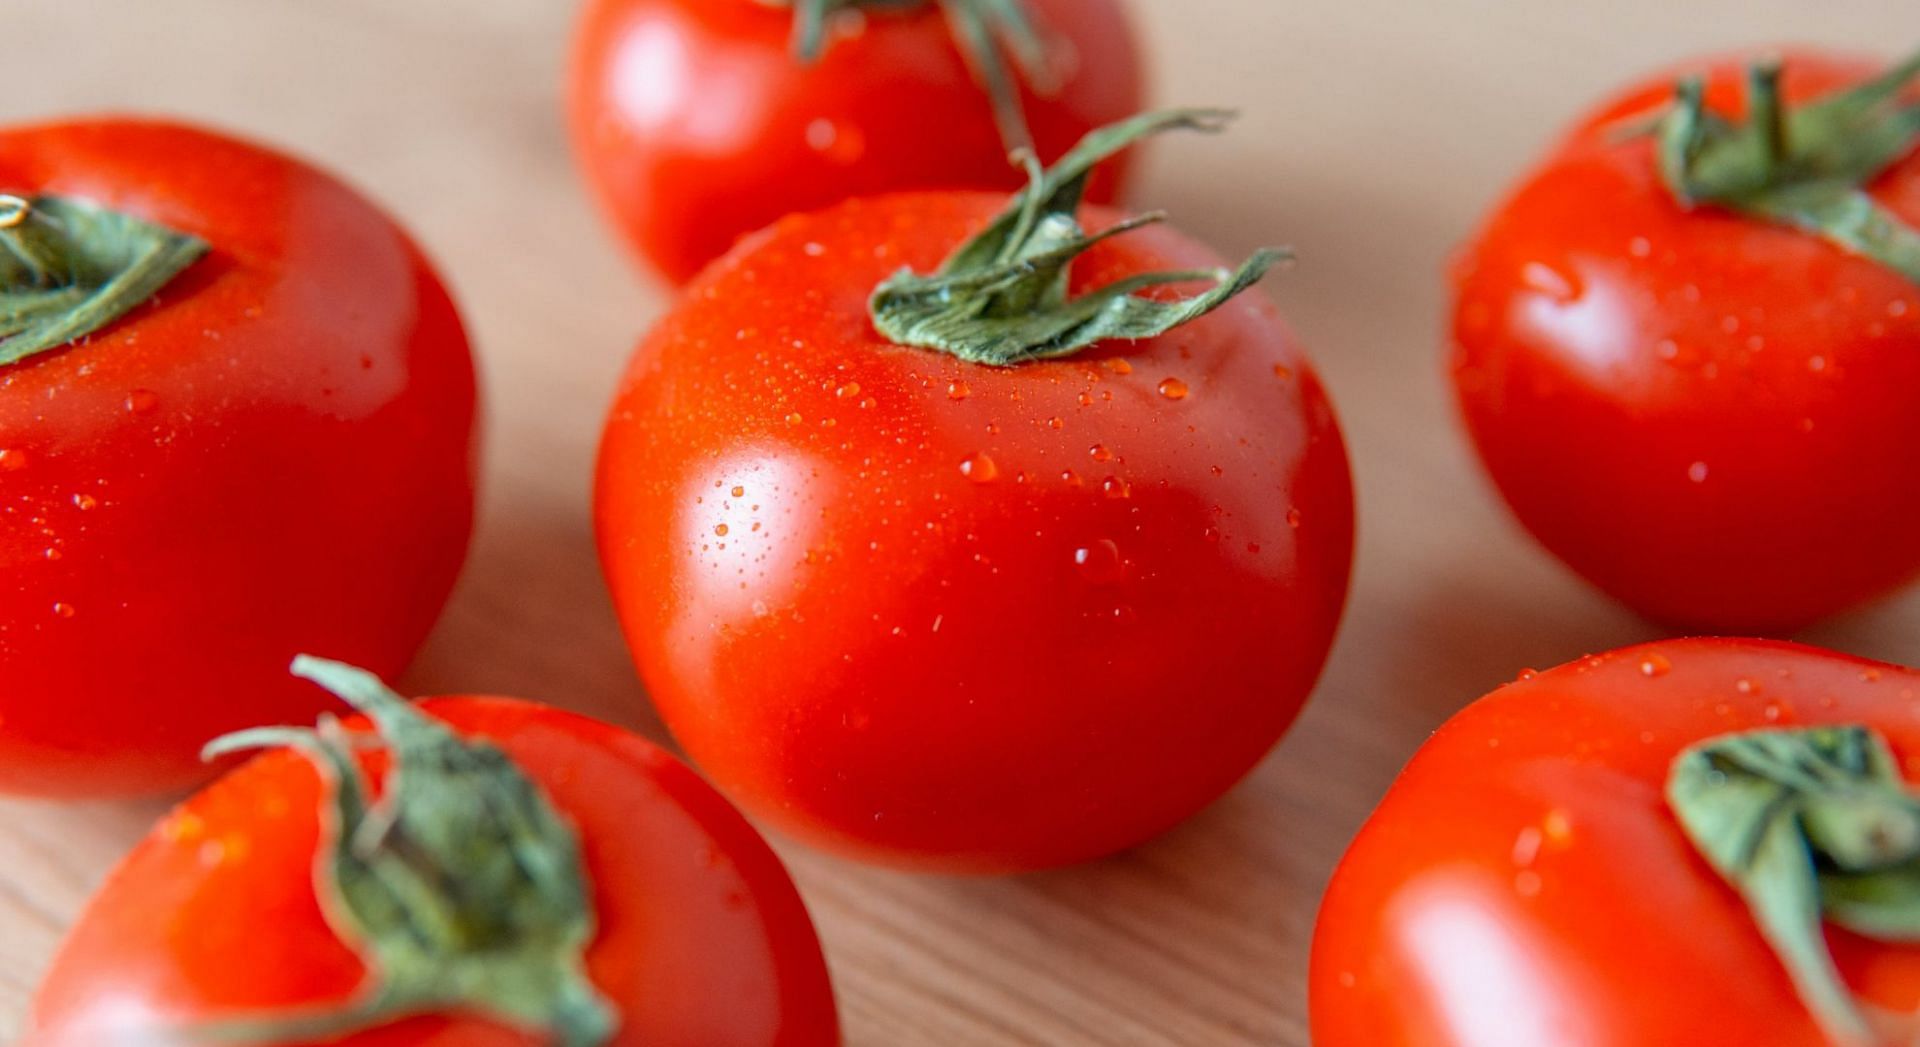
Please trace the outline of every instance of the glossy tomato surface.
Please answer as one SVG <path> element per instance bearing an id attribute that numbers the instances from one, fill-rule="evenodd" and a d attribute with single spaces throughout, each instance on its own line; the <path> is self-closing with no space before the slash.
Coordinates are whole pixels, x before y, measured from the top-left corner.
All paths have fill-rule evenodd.
<path id="1" fill-rule="evenodd" d="M 468 346 L 447 292 L 406 236 L 365 200 L 321 171 L 252 145 L 179 125 L 112 119 L 0 130 L 0 192 L 77 197 L 206 239 L 211 251 L 143 306 L 79 344 L 0 367 L 0 790 L 58 796 L 176 789 L 206 776 L 197 751 L 210 738 L 259 722 L 311 722 L 324 696 L 285 672 L 294 653 L 317 646 L 391 676 L 404 667 L 436 618 L 464 558 L 474 503 L 475 383 Z"/>
<path id="2" fill-rule="evenodd" d="M 1749 640 L 1681 640 L 1631 648 L 1530 674 L 1484 698 L 1443 726 L 1410 762 L 1335 872 L 1318 919 L 1311 966 L 1310 1007 L 1314 1043 L 1323 1047 L 1484 1047 L 1495 1044 L 1601 1047 L 1714 1044 L 1828 1047 L 1738 894 L 1694 851 L 1662 796 L 1671 762 L 1689 744 L 1725 734 L 1768 727 L 1858 723 L 1885 735 L 1908 780 L 1920 780 L 1920 673 L 1807 647 Z M 1883 945 L 1830 929 L 1835 956 L 1857 995 L 1899 1014 L 1920 1009 L 1920 945 Z"/>
<path id="3" fill-rule="evenodd" d="M 1322 667 L 1344 601 L 1354 538 L 1350 478 L 1340 435 L 1323 389 L 1271 303 L 1257 291 L 1161 338 L 1101 345 L 1075 358 L 997 369 L 881 341 L 865 311 L 871 288 L 902 265 L 928 272 L 1005 204 L 999 195 L 948 193 L 880 197 L 782 221 L 708 272 L 643 344 L 620 391 L 601 447 L 596 514 L 602 559 L 631 645 L 657 705 L 691 755 L 734 799 L 786 831 L 839 851 L 898 865 L 979 872 L 1034 868 L 1093 858 L 1150 838 L 1193 813 L 1244 775 L 1291 723 Z M 1099 245 L 1073 271 L 1080 290 L 1151 269 L 1213 268 L 1221 260 L 1176 232 L 1157 227 Z M 1117 216 L 1096 209 L 1089 224 L 1102 228 Z"/>
<path id="4" fill-rule="evenodd" d="M 587 974 L 622 1015 L 620 1031 L 607 1047 L 827 1047 L 838 1042 L 835 1006 L 821 952 L 801 900 L 776 856 L 742 817 L 683 763 L 643 739 L 592 720 L 518 700 L 457 698 L 431 701 L 424 708 L 465 734 L 494 741 L 547 795 L 580 836 L 599 929 L 587 955 Z M 327 1006 L 350 998 L 367 972 L 322 917 L 312 878 L 324 789 L 307 759 L 283 750 L 250 762 L 176 808 L 116 870 L 73 929 L 38 992 L 33 1009 L 34 1047 L 99 1047 L 104 1044 L 171 1043 L 162 1033 L 218 1019 Z M 537 1047 L 542 1040 L 475 1017 L 438 1015 L 409 1019 L 328 1042 L 343 1047 Z M 128 1029 L 152 1030 L 149 1042 Z"/>
<path id="5" fill-rule="evenodd" d="M 1025 177 L 1009 161 L 988 94 L 977 81 L 937 3 L 839 20 L 819 61 L 808 65 L 792 55 L 792 9 L 755 0 L 589 0 L 577 35 L 571 75 L 570 123 L 578 157 L 598 196 L 630 245 L 668 280 L 684 282 L 744 235 L 790 213 L 814 210 L 850 197 L 926 187 L 1017 188 Z M 1135 114 L 1144 101 L 1136 43 L 1119 0 L 1032 0 L 1029 6 L 1050 32 L 1060 83 L 1046 93 L 1022 90 L 1022 102 L 1040 158 L 1050 163 L 1089 131 Z M 1092 199 L 1111 199 L 1125 162 L 1095 178 Z"/>
<path id="6" fill-rule="evenodd" d="M 1600 588 L 1655 620 L 1715 632 L 1784 632 L 1896 588 L 1920 570 L 1920 427 L 1909 391 L 1920 387 L 1920 289 L 1894 271 L 1804 234 L 1711 208 L 1687 211 L 1674 201 L 1657 175 L 1652 140 L 1623 138 L 1620 123 L 1650 116 L 1670 100 L 1673 79 L 1662 77 L 1632 89 L 1581 123 L 1497 210 L 1454 269 L 1453 377 L 1467 425 L 1493 479 L 1522 522 L 1551 550 Z M 1881 66 L 1806 52 L 1786 53 L 1784 89 L 1789 101 L 1816 97 L 1871 77 Z M 1920 154 L 1897 164 L 1869 187 L 1875 198 L 1910 223 L 1920 223 Z M 1710 107 L 1729 116 L 1744 111 L 1744 59 L 1708 62 Z"/>

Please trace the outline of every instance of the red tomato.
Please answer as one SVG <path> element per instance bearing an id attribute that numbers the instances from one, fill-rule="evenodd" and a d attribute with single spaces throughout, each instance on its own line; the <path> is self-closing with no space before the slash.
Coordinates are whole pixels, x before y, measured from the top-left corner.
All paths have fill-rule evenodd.
<path id="1" fill-rule="evenodd" d="M 1622 135 L 1622 124 L 1658 113 L 1674 97 L 1671 77 L 1634 87 L 1583 121 L 1500 207 L 1454 268 L 1453 380 L 1470 432 L 1495 482 L 1522 522 L 1551 550 L 1596 585 L 1651 618 L 1711 632 L 1784 632 L 1889 591 L 1920 572 L 1920 455 L 1920 419 L 1907 392 L 1920 386 L 1920 287 L 1893 269 L 1804 233 L 1710 206 L 1684 209 L 1662 183 L 1651 138 Z M 1879 67 L 1811 52 L 1786 54 L 1784 97 L 1797 104 L 1863 81 Z M 1911 224 L 1920 224 L 1920 153 L 1897 162 L 1868 186 L 1873 199 Z M 1730 117 L 1744 110 L 1742 62 L 1707 62 L 1707 106 Z"/>
<path id="2" fill-rule="evenodd" d="M 1335 872 L 1315 929 L 1310 986 L 1313 1041 L 1325 1047 L 1547 1044 L 1592 1047 L 1698 1044 L 1828 1045 L 1741 898 L 1697 852 L 1662 796 L 1671 765 L 1686 746 L 1738 732 L 1842 724 L 1865 725 L 1889 741 L 1903 777 L 1920 780 L 1920 673 L 1801 646 L 1750 640 L 1682 640 L 1631 648 L 1523 677 L 1456 715 L 1410 762 Z M 1920 944 L 1885 944 L 1831 927 L 1826 934 L 1846 983 L 1863 1000 L 1904 1016 L 1920 1009 Z"/>
<path id="3" fill-rule="evenodd" d="M 586 974 L 619 1014 L 619 1032 L 596 1047 L 831 1045 L 839 1041 L 831 986 L 807 912 L 779 860 L 746 821 L 687 767 L 645 740 L 600 723 L 519 700 L 462 697 L 431 701 L 422 707 L 466 735 L 495 743 L 575 826 L 598 927 L 586 955 Z M 313 880 L 325 787 L 308 759 L 283 750 L 255 760 L 193 797 L 167 817 L 115 871 L 66 940 L 35 1000 L 30 1043 L 37 1047 L 99 1047 L 104 1044 L 200 1047 L 191 1031 L 239 1015 L 308 1013 L 349 999 L 369 972 L 325 920 Z M 472 1015 L 435 1014 L 398 1020 L 340 1037 L 275 1043 L 275 1047 L 328 1043 L 343 1047 L 531 1047 L 548 1041 Z"/>
<path id="4" fill-rule="evenodd" d="M 357 194 L 323 173 L 258 147 L 184 126 L 110 119 L 0 130 L 0 192 L 85 199 L 205 239 L 211 250 L 144 305 L 79 344 L 0 366 L 0 692 L 0 790 L 59 796 L 175 789 L 206 776 L 197 751 L 211 737 L 264 720 L 310 720 L 325 696 L 285 675 L 287 660 L 312 643 L 391 675 L 406 664 L 436 618 L 463 560 L 473 515 L 475 407 L 473 366 L 455 309 L 429 265 L 401 231 Z"/>
<path id="5" fill-rule="evenodd" d="M 1014 189 L 1023 178 L 1009 162 L 989 97 L 970 69 L 938 4 L 925 2 L 905 11 L 871 13 L 829 36 L 824 54 L 810 64 L 793 56 L 794 12 L 759 0 L 589 0 L 579 31 L 572 65 L 570 119 L 577 155 L 602 201 L 636 251 L 669 279 L 683 282 L 745 234 L 789 213 L 814 210 L 847 198 L 908 189 L 959 187 Z M 1057 89 L 1042 94 L 1024 87 L 1021 100 L 1038 154 L 1049 162 L 1090 130 L 1138 111 L 1143 92 L 1136 44 L 1119 0 L 1028 0 L 1033 13 L 1055 39 L 1054 63 L 1064 75 Z M 1122 172 L 1116 165 L 1094 183 L 1093 199 L 1112 199 Z"/>
<path id="6" fill-rule="evenodd" d="M 1292 722 L 1323 664 L 1346 593 L 1353 536 L 1350 476 L 1340 435 L 1323 388 L 1270 302 L 1250 294 L 1160 338 L 1100 345 L 1074 358 L 993 368 L 887 342 L 873 331 L 867 296 L 902 265 L 927 273 L 1006 204 L 1002 196 L 946 192 L 856 200 L 818 214 L 786 218 L 709 270 L 643 344 L 620 391 L 600 451 L 596 516 L 604 566 L 631 645 L 656 704 L 693 758 L 739 803 L 788 832 L 841 852 L 897 865 L 974 872 L 1028 869 L 1091 859 L 1148 839 L 1192 814 L 1243 776 Z M 1153 269 L 1214 269 L 1218 256 L 1163 226 L 1097 244 L 1071 271 L 1075 294 Z M 1103 229 L 1118 216 L 1093 208 L 1088 226 Z"/>

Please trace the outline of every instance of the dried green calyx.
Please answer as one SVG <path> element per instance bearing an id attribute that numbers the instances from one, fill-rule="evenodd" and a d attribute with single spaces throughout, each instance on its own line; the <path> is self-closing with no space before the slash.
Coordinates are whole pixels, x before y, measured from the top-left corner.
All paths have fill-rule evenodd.
<path id="1" fill-rule="evenodd" d="M 1837 1046 L 1866 1047 L 1880 1043 L 1867 1014 L 1840 977 L 1825 942 L 1822 922 L 1830 922 L 1869 938 L 1893 942 L 1920 942 L 1920 794 L 1907 786 L 1883 737 L 1861 725 L 1756 731 L 1710 739 L 1683 752 L 1672 766 L 1666 788 L 1668 803 L 1695 849 L 1739 892 L 1813 1017 Z"/>
<path id="2" fill-rule="evenodd" d="M 837 12 L 853 10 L 900 11 L 937 3 L 945 13 L 959 46 L 991 100 L 1002 138 L 1010 151 L 1031 147 L 1031 138 L 1021 105 L 1020 86 L 1022 82 L 1043 93 L 1055 89 L 1057 79 L 1044 32 L 1026 0 L 770 0 L 795 9 L 795 50 L 804 60 L 813 61 L 824 51 L 829 21 Z"/>
<path id="3" fill-rule="evenodd" d="M 1661 174 L 1670 191 L 1684 206 L 1716 206 L 1819 236 L 1849 251 L 1874 260 L 1920 284 L 1920 233 L 1869 195 L 1864 187 L 1920 145 L 1920 105 L 1912 91 L 1920 76 L 1919 53 L 1864 84 L 1797 106 L 1785 106 L 1780 91 L 1781 65 L 1776 61 L 1758 61 L 1749 69 L 1749 113 L 1737 124 L 1706 110 L 1704 81 L 1694 76 L 1678 83 L 1674 105 L 1654 124 Z"/>
<path id="4" fill-rule="evenodd" d="M 145 302 L 206 252 L 208 246 L 197 238 L 79 200 L 55 196 L 26 197 L 0 193 L 0 366 L 15 363 L 35 354 L 66 346 L 108 325 Z"/>
<path id="5" fill-rule="evenodd" d="M 960 247 L 934 274 L 922 275 L 905 268 L 879 285 L 869 301 L 874 328 L 896 344 L 942 351 L 972 363 L 1003 366 L 1066 356 L 1105 340 L 1152 338 L 1206 314 L 1256 283 L 1277 262 L 1290 256 L 1284 249 L 1259 250 L 1237 269 L 1147 272 L 1072 298 L 1068 293 L 1071 262 L 1100 242 L 1163 219 L 1153 213 L 1089 235 L 1076 218 L 1089 176 L 1095 165 L 1143 137 L 1175 128 L 1218 131 L 1233 114 L 1217 110 L 1178 110 L 1145 114 L 1094 132 L 1045 172 L 1029 158 L 1030 183 L 986 230 Z M 1199 281 L 1211 282 L 1208 290 L 1183 299 L 1146 298 L 1136 293 L 1153 287 Z"/>
<path id="6" fill-rule="evenodd" d="M 292 671 L 332 691 L 371 719 L 376 734 L 351 733 L 329 716 L 315 728 L 272 727 L 239 732 L 208 745 L 208 757 L 261 747 L 290 747 L 311 759 L 329 786 L 313 880 L 332 929 L 363 959 L 368 973 L 359 993 L 338 1008 L 241 1016 L 191 1030 L 194 1041 L 267 1047 L 341 1036 L 423 1013 L 471 1012 L 545 1037 L 556 1047 L 603 1047 L 618 1028 L 618 1014 L 587 978 L 583 955 L 595 931 L 591 894 L 575 832 L 540 789 L 497 746 L 461 737 L 390 690 L 371 674 L 344 664 L 301 656 Z M 378 798 L 356 756 L 377 740 L 391 758 Z"/>

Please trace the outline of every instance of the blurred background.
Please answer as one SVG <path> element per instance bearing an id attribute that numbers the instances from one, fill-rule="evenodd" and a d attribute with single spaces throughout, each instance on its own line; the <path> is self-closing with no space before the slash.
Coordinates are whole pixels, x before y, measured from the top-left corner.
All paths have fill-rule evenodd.
<path id="1" fill-rule="evenodd" d="M 1311 348 L 1343 414 L 1360 486 L 1361 546 L 1349 616 L 1325 680 L 1301 725 L 1248 782 L 1185 828 L 1141 850 L 1092 867 L 1006 881 L 955 881 L 868 871 L 781 844 L 821 928 L 852 1044 L 1306 1044 L 1303 974 L 1315 904 L 1344 843 L 1413 747 L 1450 712 L 1520 671 L 1659 635 L 1590 591 L 1521 535 L 1478 474 L 1443 394 L 1441 271 L 1449 250 L 1568 119 L 1615 86 L 1691 54 L 1802 41 L 1890 56 L 1920 44 L 1920 9 L 1910 0 L 1631 0 L 1586 5 L 1498 0 L 1135 0 L 1159 103 L 1235 105 L 1245 116 L 1230 135 L 1150 148 L 1136 196 L 1231 256 L 1272 241 L 1295 245 L 1302 262 L 1266 285 Z M 445 621 L 408 682 L 415 691 L 508 692 L 580 708 L 658 735 L 615 629 L 592 552 L 586 501 L 593 444 L 617 373 L 664 296 L 617 249 L 576 180 L 562 126 L 560 89 L 573 9 L 563 0 L 6 0 L 13 45 L 0 121 L 108 110 L 166 113 L 242 133 L 320 161 L 378 199 L 418 235 L 450 280 L 474 334 L 489 393 L 485 509 L 477 547 Z M 10 1037 L 64 924 L 157 809 L 153 804 L 59 808 L 0 801 L 0 1040 Z M 1824 625 L 1806 640 L 1892 661 L 1920 661 L 1920 595 Z"/>

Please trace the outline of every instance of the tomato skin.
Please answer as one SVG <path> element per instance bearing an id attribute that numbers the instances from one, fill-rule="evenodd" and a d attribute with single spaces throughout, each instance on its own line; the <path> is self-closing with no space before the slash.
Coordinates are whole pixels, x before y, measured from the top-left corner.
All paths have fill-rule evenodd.
<path id="1" fill-rule="evenodd" d="M 1025 176 L 1009 162 L 986 91 L 976 81 L 936 4 L 906 13 L 870 14 L 858 35 L 831 35 L 828 50 L 812 65 L 792 55 L 792 12 L 753 0 L 589 0 L 577 34 L 571 74 L 569 114 L 576 155 L 606 210 L 636 252 L 673 283 L 685 282 L 744 235 L 790 213 L 815 210 L 850 197 L 928 188 L 1018 188 Z M 1089 131 L 1136 113 L 1144 104 L 1136 41 L 1119 0 L 1033 0 L 1034 12 L 1059 39 L 1069 77 L 1048 96 L 1023 89 L 1022 99 L 1038 154 L 1051 162 Z M 1125 161 L 1095 177 L 1089 199 L 1105 202 L 1117 194 Z"/>
<path id="2" fill-rule="evenodd" d="M 437 616 L 463 561 L 473 517 L 476 412 L 472 360 L 454 307 L 428 264 L 400 230 L 348 187 L 299 162 L 240 141 L 179 125 L 109 118 L 0 130 L 0 190 L 78 196 L 205 238 L 213 249 L 157 297 L 83 343 L 0 368 L 0 605 L 0 790 L 57 797 L 174 790 L 207 777 L 197 751 L 211 737 L 260 722 L 306 722 L 330 702 L 285 671 L 295 653 L 314 645 L 391 676 L 405 667 Z"/>
<path id="3" fill-rule="evenodd" d="M 1332 878 L 1316 927 L 1309 984 L 1313 1041 L 1326 1047 L 1439 1047 L 1551 1043 L 1590 1047 L 1738 1043 L 1827 1047 L 1740 898 L 1692 848 L 1662 795 L 1670 764 L 1684 747 L 1707 738 L 1752 728 L 1864 723 L 1887 737 L 1908 780 L 1920 779 L 1920 673 L 1799 645 L 1753 640 L 1698 639 L 1663 642 L 1586 658 L 1505 686 L 1453 718 L 1416 754 L 1356 839 Z M 1846 980 L 1866 999 L 1901 1013 L 1920 1007 L 1920 945 L 1882 945 L 1834 929 L 1828 933 Z"/>
<path id="4" fill-rule="evenodd" d="M 1681 210 L 1658 179 L 1650 140 L 1621 141 L 1617 121 L 1654 112 L 1671 97 L 1671 76 L 1632 89 L 1583 122 L 1495 213 L 1454 269 L 1453 380 L 1469 431 L 1503 497 L 1542 543 L 1592 583 L 1652 619 L 1703 632 L 1780 634 L 1885 593 L 1920 573 L 1920 534 L 1906 523 L 1920 513 L 1920 419 L 1906 393 L 1920 383 L 1920 290 L 1897 273 L 1810 236 L 1716 210 Z M 1811 52 L 1786 54 L 1786 96 L 1799 101 L 1858 83 L 1881 66 Z M 1919 152 L 1893 167 L 1869 188 L 1877 199 L 1911 223 L 1920 223 Z M 1709 62 L 1709 106 L 1727 115 L 1742 111 L 1743 60 Z"/>
<path id="5" fill-rule="evenodd" d="M 694 760 L 736 801 L 786 832 L 850 856 L 912 868 L 985 874 L 1085 861 L 1142 841 L 1182 821 L 1242 777 L 1291 723 L 1323 664 L 1344 601 L 1353 543 L 1351 483 L 1343 444 L 1325 393 L 1271 304 L 1256 292 L 1162 338 L 1096 347 L 1079 357 L 997 370 L 881 341 L 865 313 L 869 290 L 903 264 L 927 272 L 1006 202 L 991 194 L 944 193 L 855 200 L 816 215 L 788 217 L 711 268 L 641 346 L 617 399 L 601 448 L 595 513 L 602 559 L 631 647 L 657 707 Z M 1220 259 L 1177 233 L 1158 226 L 1096 247 L 1073 270 L 1079 290 L 1150 269 L 1213 268 Z M 1117 216 L 1094 208 L 1088 225 L 1102 228 Z"/>
<path id="6" fill-rule="evenodd" d="M 685 764 L 637 736 L 580 716 L 510 699 L 461 697 L 429 701 L 424 707 L 462 732 L 496 742 L 543 790 L 580 833 L 599 929 L 586 961 L 590 977 L 624 1014 L 621 1030 L 608 1047 L 695 1045 L 821 1047 L 839 1042 L 829 977 L 806 909 L 777 857 L 746 821 Z M 362 966 L 325 923 L 312 884 L 313 859 L 319 840 L 320 778 L 305 758 L 284 750 L 255 759 L 187 801 L 166 818 L 115 871 L 69 935 L 35 999 L 35 1045 L 70 1047 L 99 1042 L 99 1025 L 137 1013 L 153 1014 L 157 1027 L 340 1001 L 361 984 Z M 477 1018 L 437 1016 L 410 1019 L 339 1039 L 339 1047 L 534 1047 L 540 1040 Z"/>

